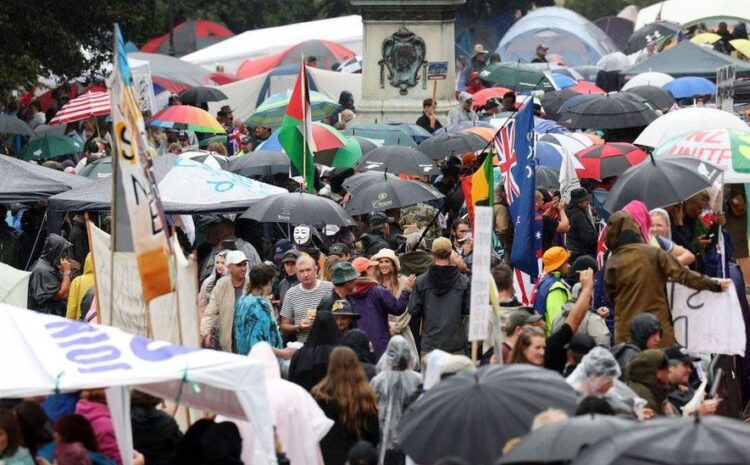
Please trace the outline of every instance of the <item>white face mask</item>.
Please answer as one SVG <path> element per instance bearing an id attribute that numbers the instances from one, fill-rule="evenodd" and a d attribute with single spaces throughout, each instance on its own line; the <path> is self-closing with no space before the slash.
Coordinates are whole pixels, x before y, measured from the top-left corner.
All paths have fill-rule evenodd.
<path id="1" fill-rule="evenodd" d="M 309 226 L 305 225 L 301 225 L 294 228 L 293 235 L 293 240 L 295 244 L 300 245 L 305 245 L 310 242 L 311 238 L 311 231 Z"/>

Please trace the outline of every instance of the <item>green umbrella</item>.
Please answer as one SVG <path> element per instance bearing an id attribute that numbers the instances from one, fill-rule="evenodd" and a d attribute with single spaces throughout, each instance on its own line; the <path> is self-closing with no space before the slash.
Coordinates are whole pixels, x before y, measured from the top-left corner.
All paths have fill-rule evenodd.
<path id="1" fill-rule="evenodd" d="M 315 162 L 332 167 L 347 168 L 354 167 L 357 162 L 363 157 L 363 151 L 361 145 L 355 137 L 351 136 L 344 136 L 345 141 L 345 145 L 340 148 L 318 152 L 315 156 Z"/>
<path id="2" fill-rule="evenodd" d="M 65 136 L 53 136 L 45 135 L 45 136 L 32 140 L 21 150 L 19 158 L 23 160 L 29 161 L 33 160 L 37 161 L 53 159 L 60 156 L 71 154 L 77 154 L 83 151 L 83 145 L 76 140 Z"/>
<path id="3" fill-rule="evenodd" d="M 478 76 L 481 80 L 493 83 L 496 86 L 500 86 L 509 88 L 515 91 L 541 90 L 548 91 L 554 91 L 556 88 L 552 81 L 551 77 L 542 70 L 530 65 L 518 63 L 496 63 L 486 67 L 480 72 Z"/>
<path id="4" fill-rule="evenodd" d="M 218 135 L 206 138 L 199 141 L 199 148 L 203 149 L 207 148 L 211 143 L 216 142 L 226 145 L 227 141 L 227 135 Z"/>
<path id="5" fill-rule="evenodd" d="M 112 156 L 107 156 L 86 164 L 86 166 L 81 170 L 80 175 L 91 179 L 98 179 L 108 177 L 110 177 L 112 173 Z"/>
<path id="6" fill-rule="evenodd" d="M 264 100 L 246 120 L 245 123 L 251 126 L 258 126 L 275 128 L 280 126 L 282 120 L 285 115 L 291 96 L 291 91 L 287 90 L 273 95 Z M 311 118 L 314 122 L 320 120 L 339 109 L 340 105 L 335 101 L 324 94 L 314 91 L 310 91 L 310 107 L 312 113 Z"/>

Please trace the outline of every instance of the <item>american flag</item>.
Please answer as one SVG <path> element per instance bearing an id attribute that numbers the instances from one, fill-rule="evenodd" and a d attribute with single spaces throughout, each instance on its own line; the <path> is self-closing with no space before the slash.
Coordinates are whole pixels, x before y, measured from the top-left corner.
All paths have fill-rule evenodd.
<path id="1" fill-rule="evenodd" d="M 499 162 L 499 167 L 504 179 L 504 185 L 508 204 L 512 205 L 515 200 L 520 196 L 520 189 L 516 181 L 513 173 L 513 169 L 517 164 L 517 156 L 515 148 L 515 121 L 511 120 L 500 130 L 496 134 L 494 140 L 494 144 Z"/>

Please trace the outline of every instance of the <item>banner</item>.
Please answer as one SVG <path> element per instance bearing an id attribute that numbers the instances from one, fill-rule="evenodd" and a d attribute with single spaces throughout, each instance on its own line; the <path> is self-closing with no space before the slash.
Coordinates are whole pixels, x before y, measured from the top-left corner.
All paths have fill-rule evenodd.
<path id="1" fill-rule="evenodd" d="M 570 203 L 570 195 L 573 190 L 581 187 L 579 179 L 575 170 L 575 157 L 567 150 L 563 146 L 562 151 L 562 161 L 559 178 L 561 197 L 563 201 L 566 205 Z"/>
<path id="2" fill-rule="evenodd" d="M 734 65 L 727 65 L 717 69 L 716 75 L 717 90 L 716 99 L 716 105 L 718 109 L 729 112 L 733 112 L 733 107 L 734 103 L 733 99 L 734 93 L 734 86 L 736 74 Z"/>
<path id="3" fill-rule="evenodd" d="M 468 341 L 482 341 L 487 339 L 489 329 L 490 293 L 490 282 L 491 278 L 490 269 L 492 242 L 492 226 L 493 212 L 491 207 L 478 206 L 474 208 L 473 251 L 473 261 L 471 281 L 470 308 L 470 317 Z"/>
<path id="4" fill-rule="evenodd" d="M 672 316 L 675 338 L 679 344 L 691 352 L 698 352 L 744 356 L 746 344 L 745 325 L 735 287 L 732 285 L 727 292 L 697 291 L 675 283 L 668 283 L 667 288 Z"/>

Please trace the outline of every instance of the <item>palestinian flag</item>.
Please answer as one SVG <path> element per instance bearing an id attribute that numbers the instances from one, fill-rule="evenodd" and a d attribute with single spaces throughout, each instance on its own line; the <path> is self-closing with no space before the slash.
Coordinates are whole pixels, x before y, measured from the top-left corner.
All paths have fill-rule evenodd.
<path id="1" fill-rule="evenodd" d="M 479 169 L 471 175 L 464 177 L 461 181 L 461 185 L 464 193 L 468 214 L 473 229 L 474 208 L 479 202 L 486 201 L 486 205 L 492 207 L 494 198 L 494 176 L 493 157 L 492 153 L 488 153 Z"/>
<path id="2" fill-rule="evenodd" d="M 315 168 L 313 158 L 313 154 L 315 150 L 314 141 L 312 135 L 312 127 L 309 90 L 306 78 L 306 66 L 302 64 L 284 117 L 281 124 L 278 137 L 281 145 L 287 153 L 294 168 L 303 176 L 308 192 L 314 192 L 314 180 Z"/>

